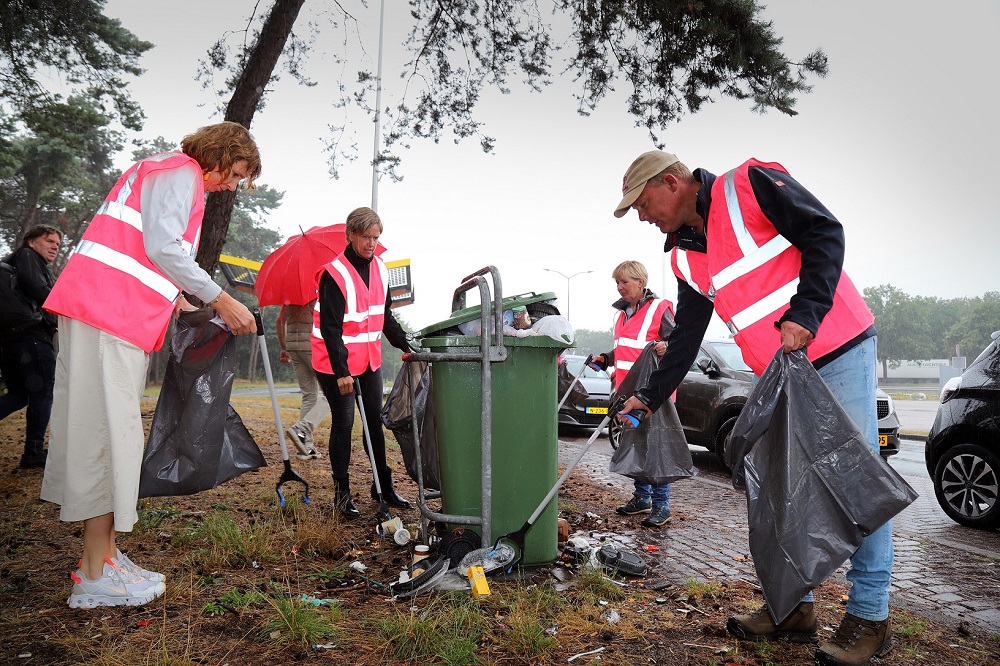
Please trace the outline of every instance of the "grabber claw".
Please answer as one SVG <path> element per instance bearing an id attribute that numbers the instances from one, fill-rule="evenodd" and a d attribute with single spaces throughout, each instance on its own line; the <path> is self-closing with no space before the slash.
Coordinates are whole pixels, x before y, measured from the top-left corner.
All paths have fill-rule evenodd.
<path id="1" fill-rule="evenodd" d="M 286 459 L 284 461 L 284 470 L 277 482 L 276 487 L 276 492 L 279 498 L 279 505 L 284 508 L 285 502 L 285 498 L 280 487 L 285 483 L 294 482 L 301 483 L 304 487 L 302 500 L 306 504 L 310 503 L 308 494 L 309 490 L 308 482 L 297 473 L 291 467 L 290 461 Z"/>

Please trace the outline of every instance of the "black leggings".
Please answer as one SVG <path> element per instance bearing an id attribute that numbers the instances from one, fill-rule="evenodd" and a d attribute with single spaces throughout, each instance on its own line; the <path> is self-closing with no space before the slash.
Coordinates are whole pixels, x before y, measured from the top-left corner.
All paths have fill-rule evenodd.
<path id="1" fill-rule="evenodd" d="M 356 394 L 341 395 L 337 385 L 337 378 L 333 375 L 317 372 L 318 379 L 330 407 L 332 420 L 329 442 L 329 453 L 334 480 L 348 481 L 351 450 L 351 439 L 354 423 L 356 404 Z M 360 384 L 362 397 L 377 469 L 384 474 L 386 469 L 385 442 L 380 413 L 383 400 L 382 369 L 372 370 L 370 368 L 356 378 Z"/>

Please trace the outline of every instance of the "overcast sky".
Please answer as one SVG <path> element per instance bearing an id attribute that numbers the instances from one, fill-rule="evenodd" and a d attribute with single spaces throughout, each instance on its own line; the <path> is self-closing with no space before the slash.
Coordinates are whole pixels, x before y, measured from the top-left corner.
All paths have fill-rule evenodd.
<path id="1" fill-rule="evenodd" d="M 771 1 L 764 12 L 793 60 L 821 47 L 829 57 L 830 75 L 799 100 L 797 117 L 753 114 L 748 104 L 721 100 L 661 131 L 668 148 L 689 165 L 721 174 L 750 157 L 781 163 L 842 221 L 848 238 L 845 268 L 859 288 L 889 283 L 913 296 L 962 297 L 1000 290 L 998 218 L 990 175 L 1000 150 L 995 68 L 1000 62 L 1000 4 L 994 0 L 969 0 L 940 7 L 904 0 Z M 540 96 L 517 88 L 508 96 L 487 94 L 477 114 L 497 141 L 494 154 L 483 154 L 475 141 L 412 142 L 412 149 L 401 152 L 403 182 L 380 181 L 377 208 L 385 224 L 386 259 L 410 258 L 417 301 L 397 313 L 418 330 L 448 316 L 452 293 L 464 276 L 490 264 L 500 269 L 504 294 L 554 291 L 566 313 L 567 280 L 550 270 L 576 276 L 571 281 L 569 316 L 576 328 L 608 329 L 616 293 L 610 271 L 624 259 L 638 259 L 650 269 L 652 289 L 673 300 L 677 288 L 663 261 L 662 233 L 631 215 L 619 220 L 612 217 L 625 169 L 638 154 L 653 147 L 645 131 L 635 127 L 623 104 L 626 83 L 589 118 L 578 117 L 569 84 L 553 85 Z M 285 192 L 285 200 L 269 224 L 286 236 L 313 225 L 343 222 L 350 209 L 371 204 L 372 123 L 359 116 L 352 124 L 361 158 L 345 166 L 340 181 L 329 178 L 322 142 L 329 123 L 341 124 L 345 111 L 333 108 L 334 63 L 319 52 L 337 49 L 341 39 L 322 32 L 308 71 L 318 85 L 304 89 L 285 74 L 250 128 L 262 149 L 263 183 Z M 177 140 L 199 126 L 220 120 L 214 96 L 193 80 L 200 58 L 225 30 L 239 30 L 254 1 L 175 0 L 169 3 L 110 0 L 105 11 L 141 38 L 157 44 L 141 61 L 147 71 L 131 88 L 148 117 L 141 137 Z M 397 95 L 409 14 L 402 0 L 387 0 L 383 103 Z M 362 26 L 369 55 L 377 52 L 379 1 L 372 0 Z M 326 3 L 306 2 L 299 25 L 311 9 Z M 709 333 L 722 335 L 726 329 L 716 322 Z"/>

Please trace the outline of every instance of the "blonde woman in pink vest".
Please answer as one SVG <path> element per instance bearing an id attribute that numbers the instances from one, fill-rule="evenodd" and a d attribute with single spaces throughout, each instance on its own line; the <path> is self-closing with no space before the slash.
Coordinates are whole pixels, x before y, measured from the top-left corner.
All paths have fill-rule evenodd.
<path id="1" fill-rule="evenodd" d="M 617 311 L 614 323 L 614 347 L 612 351 L 596 355 L 592 362 L 605 369 L 614 365 L 614 383 L 616 391 L 649 341 L 656 341 L 655 352 L 661 358 L 666 350 L 666 340 L 674 327 L 673 308 L 669 300 L 658 298 L 647 286 L 649 273 L 639 261 L 629 260 L 617 265 L 612 274 L 621 298 L 612 305 Z M 616 507 L 616 512 L 621 515 L 647 514 L 640 524 L 647 527 L 659 527 L 669 522 L 671 513 L 669 507 L 670 484 L 653 485 L 642 483 L 637 480 L 634 484 L 634 496 L 625 504 Z"/>
<path id="2" fill-rule="evenodd" d="M 182 293 L 192 294 L 212 307 L 235 334 L 255 333 L 254 318 L 247 308 L 224 292 L 195 261 L 204 210 L 204 192 L 234 191 L 242 181 L 250 189 L 261 170 L 258 148 L 247 130 L 239 124 L 226 122 L 204 127 L 183 139 L 180 151 L 154 155 L 136 163 L 123 174 L 96 213 L 45 301 L 45 309 L 59 317 L 59 342 L 48 454 L 40 498 L 61 505 L 60 520 L 83 522 L 83 550 L 68 603 L 73 608 L 145 604 L 164 592 L 164 575 L 138 566 L 116 547 L 115 531 L 130 532 L 137 519 L 138 482 L 145 440 L 140 411 L 148 354 L 161 347 L 172 316 L 180 309 L 193 309 Z"/>
<path id="3" fill-rule="evenodd" d="M 329 442 L 329 452 L 335 486 L 335 506 L 344 518 L 357 518 L 360 513 L 353 501 L 349 484 L 349 469 L 355 409 L 354 379 L 358 379 L 382 495 L 387 503 L 396 507 L 410 507 L 409 503 L 395 492 L 386 459 L 384 432 L 380 418 L 383 396 L 381 364 L 381 340 L 383 332 L 393 346 L 405 352 L 411 351 L 406 334 L 391 312 L 391 298 L 388 291 L 388 273 L 384 263 L 375 253 L 383 227 L 380 217 L 371 208 L 357 208 L 348 215 L 346 223 L 347 246 L 344 252 L 324 267 L 320 275 L 312 341 L 312 363 L 331 410 L 332 420 Z M 371 490 L 373 499 L 377 498 L 374 482 Z"/>

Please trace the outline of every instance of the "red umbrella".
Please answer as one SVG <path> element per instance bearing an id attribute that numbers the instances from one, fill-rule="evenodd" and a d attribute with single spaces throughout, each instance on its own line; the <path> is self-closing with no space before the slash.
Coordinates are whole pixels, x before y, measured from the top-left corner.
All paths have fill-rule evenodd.
<path id="1" fill-rule="evenodd" d="M 256 279 L 255 287 L 260 306 L 275 305 L 304 305 L 315 299 L 320 269 L 344 251 L 347 245 L 345 223 L 326 226 L 316 226 L 290 238 L 265 259 Z M 374 252 L 379 256 L 387 249 L 380 242 Z"/>

